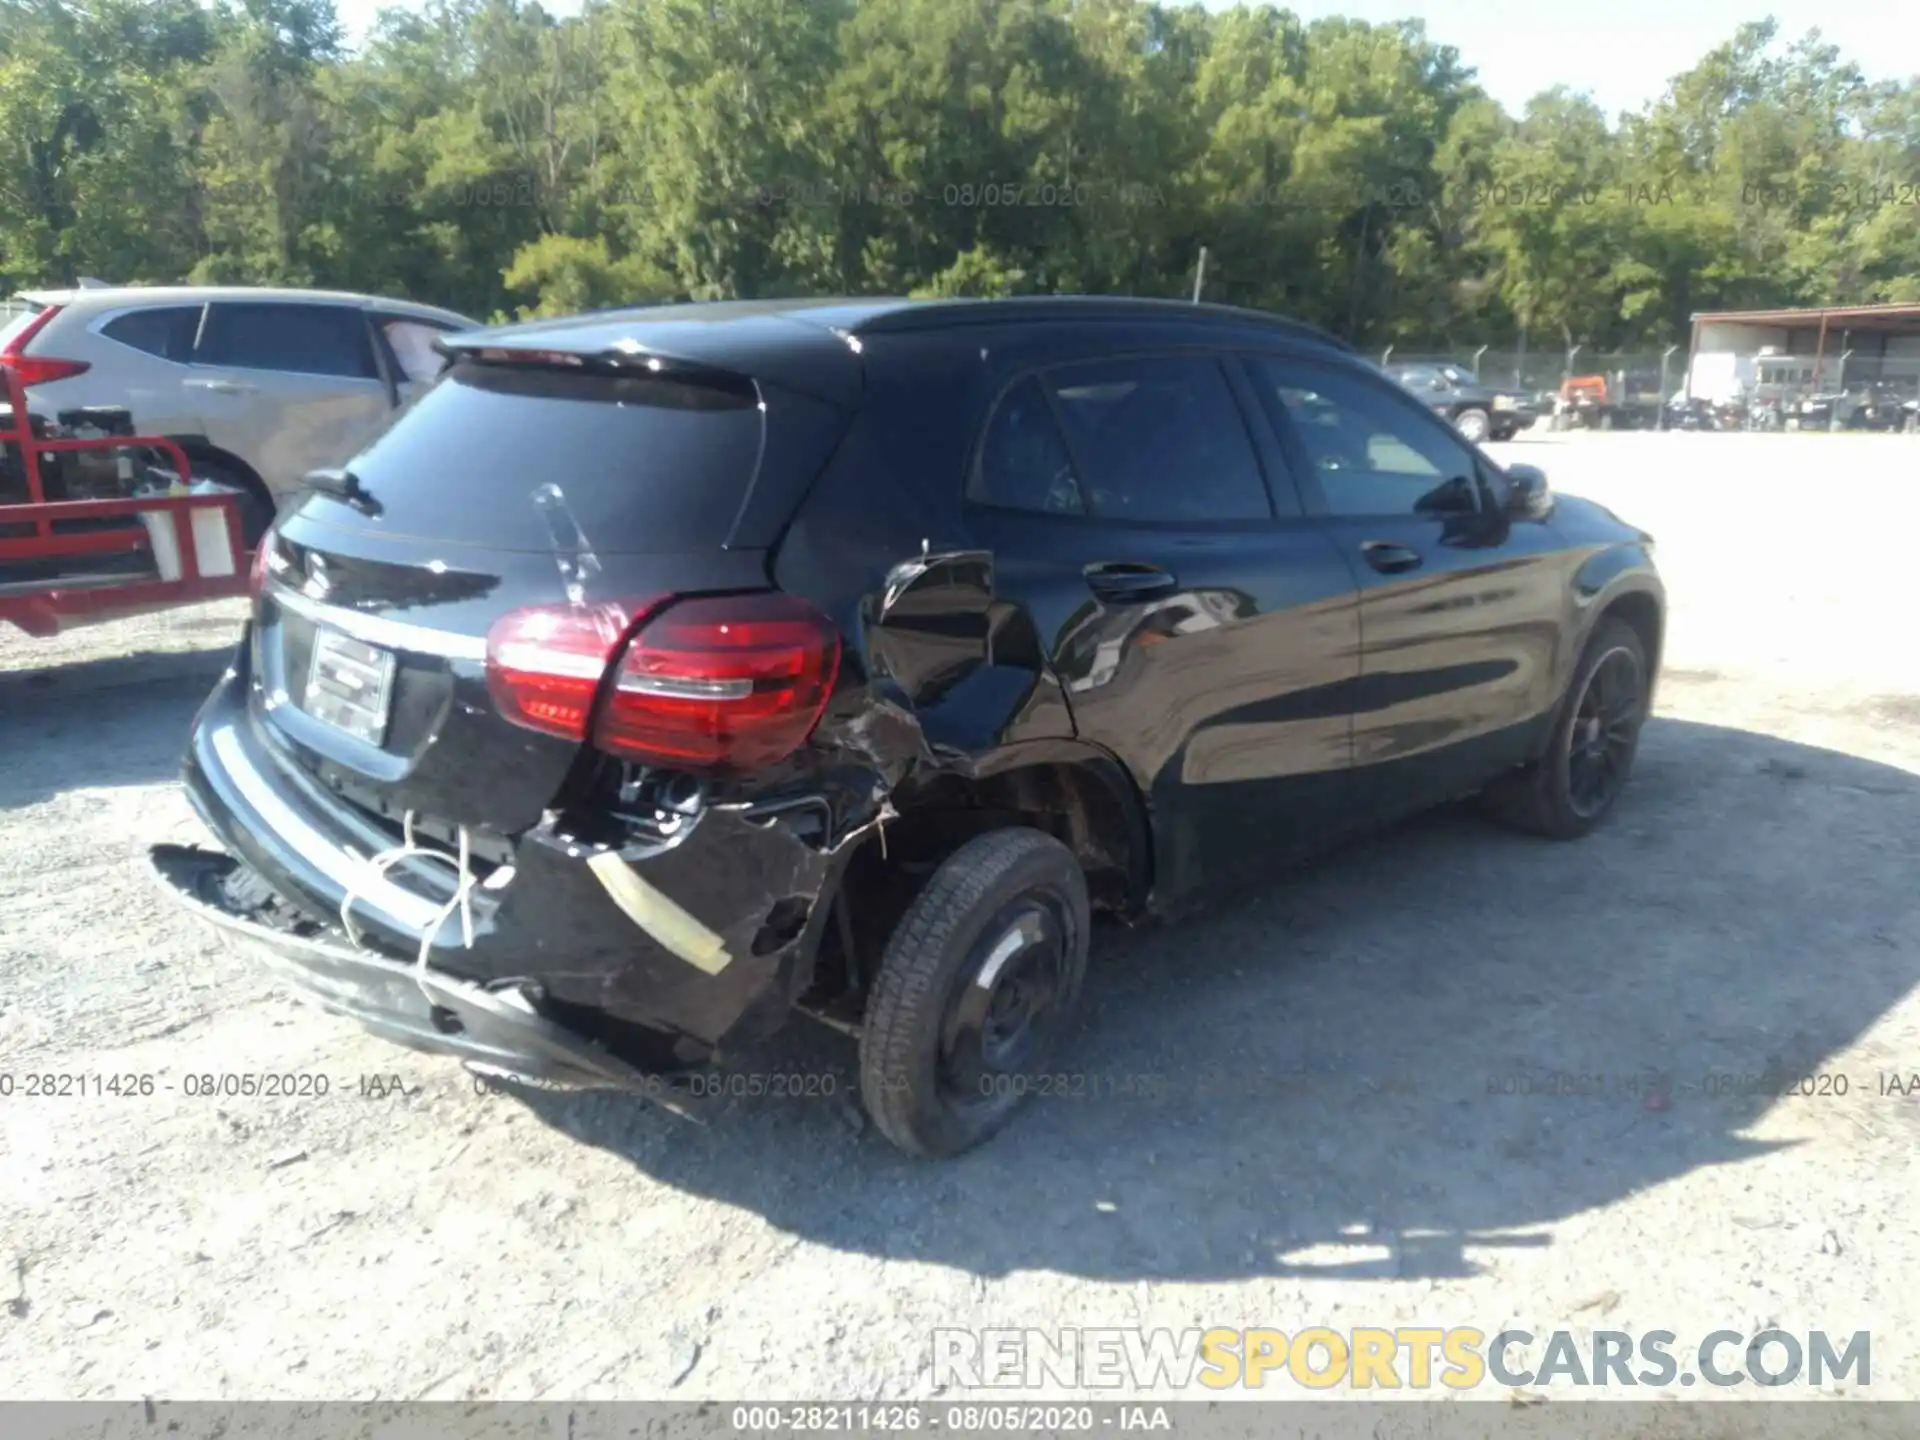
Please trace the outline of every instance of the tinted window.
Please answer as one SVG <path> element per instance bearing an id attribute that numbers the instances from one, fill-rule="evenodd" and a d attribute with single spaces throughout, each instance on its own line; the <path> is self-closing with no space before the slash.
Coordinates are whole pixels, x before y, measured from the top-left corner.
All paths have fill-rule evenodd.
<path id="1" fill-rule="evenodd" d="M 562 515 L 593 549 L 614 553 L 674 551 L 719 545 L 726 538 L 758 467 L 764 425 L 753 385 L 725 388 L 643 376 L 592 376 L 470 362 L 457 363 L 391 420 L 387 428 L 348 464 L 379 505 L 382 531 L 508 550 L 546 551 L 556 544 L 553 523 Z M 552 486 L 560 489 L 560 504 L 539 497 Z"/>
<path id="2" fill-rule="evenodd" d="M 1337 515 L 1390 515 L 1452 513 L 1476 508 L 1476 465 L 1472 453 L 1447 429 L 1393 391 L 1361 376 L 1296 361 L 1260 358 L 1251 364 L 1254 375 L 1278 402 L 1317 475 L 1330 512 Z"/>
<path id="3" fill-rule="evenodd" d="M 212 303 L 195 359 L 204 364 L 365 379 L 377 378 L 363 315 L 358 309 L 322 304 L 246 303 Z"/>
<path id="4" fill-rule="evenodd" d="M 1083 514 L 1086 508 L 1070 455 L 1039 381 L 1028 377 L 1006 393 L 989 424 L 969 493 L 971 498 L 983 504 L 1050 513 Z"/>
<path id="5" fill-rule="evenodd" d="M 10 341 L 19 333 L 25 330 L 46 307 L 38 303 L 26 301 L 14 301 L 12 310 L 0 309 L 0 348 Z"/>
<path id="6" fill-rule="evenodd" d="M 197 305 L 153 308 L 134 311 L 119 316 L 103 327 L 101 333 L 118 342 L 171 361 L 185 363 L 192 359 L 194 343 L 203 308 Z"/>
<path id="7" fill-rule="evenodd" d="M 1167 522 L 1268 519 L 1272 513 L 1262 474 L 1240 411 L 1221 366 L 1213 359 L 1168 357 L 1103 361 L 1048 372 L 1092 514 L 1109 519 Z"/>

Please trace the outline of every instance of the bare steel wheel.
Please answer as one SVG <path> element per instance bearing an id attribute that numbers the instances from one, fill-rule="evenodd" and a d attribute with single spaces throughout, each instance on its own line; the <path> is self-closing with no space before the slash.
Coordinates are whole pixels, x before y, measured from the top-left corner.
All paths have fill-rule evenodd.
<path id="1" fill-rule="evenodd" d="M 1073 854 L 1055 838 L 1034 829 L 1012 828 L 977 836 L 944 860 L 900 922 L 886 948 L 861 1035 L 862 1098 L 881 1133 L 910 1154 L 944 1157 L 975 1145 L 1005 1124 L 1025 1097 L 1076 1010 L 1088 949 L 1089 909 L 1085 879 Z"/>

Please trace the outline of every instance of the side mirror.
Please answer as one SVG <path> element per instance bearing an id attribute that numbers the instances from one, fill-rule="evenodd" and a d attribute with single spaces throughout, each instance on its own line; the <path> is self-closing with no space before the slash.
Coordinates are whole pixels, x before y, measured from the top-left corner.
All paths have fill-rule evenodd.
<path id="1" fill-rule="evenodd" d="M 1545 472 L 1531 464 L 1517 463 L 1504 468 L 1507 481 L 1506 510 L 1509 515 L 1524 518 L 1542 518 L 1552 509 L 1552 494 Z"/>

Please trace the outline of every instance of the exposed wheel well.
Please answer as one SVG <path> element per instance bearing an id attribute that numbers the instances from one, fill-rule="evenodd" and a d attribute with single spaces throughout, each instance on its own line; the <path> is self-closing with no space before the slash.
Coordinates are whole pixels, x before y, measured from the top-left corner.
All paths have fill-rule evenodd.
<path id="1" fill-rule="evenodd" d="M 1621 619 L 1635 630 L 1645 649 L 1650 669 L 1653 674 L 1658 674 L 1662 636 L 1662 616 L 1659 606 L 1652 596 L 1644 592 L 1631 592 L 1619 597 L 1608 605 L 1601 618 L 1612 616 Z"/>
<path id="2" fill-rule="evenodd" d="M 271 491 L 256 471 L 241 458 L 215 445 L 202 436 L 181 435 L 172 437 L 186 454 L 190 465 L 197 460 L 211 462 L 233 471 L 236 477 L 269 503 L 274 503 Z"/>
<path id="3" fill-rule="evenodd" d="M 830 972 L 816 977 L 829 991 L 846 984 L 861 988 L 897 922 L 934 870 L 953 852 L 979 834 L 1020 824 L 1054 835 L 1073 852 L 1085 872 L 1094 909 L 1128 916 L 1143 908 L 1151 882 L 1151 851 L 1144 807 L 1121 768 L 1109 761 L 1033 763 L 977 778 L 945 774 L 895 793 L 896 818 L 886 825 L 884 835 L 868 838 L 849 862 L 840 890 L 857 957 L 853 967 L 844 967 L 845 930 L 829 926 Z"/>
<path id="4" fill-rule="evenodd" d="M 213 444 L 203 436 L 174 436 L 186 455 L 190 467 L 203 463 L 218 466 L 232 473 L 233 479 L 245 488 L 256 503 L 251 509 L 242 503 L 242 524 L 249 549 L 274 518 L 278 507 L 275 497 L 258 473 L 241 458 Z"/>

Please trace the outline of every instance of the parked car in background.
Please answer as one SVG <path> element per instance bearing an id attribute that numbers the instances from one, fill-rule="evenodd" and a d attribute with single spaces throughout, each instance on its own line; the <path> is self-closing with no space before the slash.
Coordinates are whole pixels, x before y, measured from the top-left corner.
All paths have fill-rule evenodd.
<path id="1" fill-rule="evenodd" d="M 92 283 L 73 289 L 23 291 L 14 297 L 15 312 L 0 331 L 0 356 L 23 379 L 33 411 L 49 415 L 91 408 L 126 409 L 138 433 L 171 437 L 185 450 L 194 476 L 240 490 L 247 543 L 252 543 L 307 472 L 352 455 L 441 366 L 432 341 L 477 323 L 453 312 L 412 303 L 346 293 L 267 288 L 109 286 Z"/>
<path id="2" fill-rule="evenodd" d="M 1532 425 L 1539 415 L 1533 398 L 1524 391 L 1486 386 L 1470 369 L 1451 362 L 1397 364 L 1387 368 L 1387 374 L 1448 420 L 1473 444 L 1487 440 L 1504 441 Z"/>
<path id="3" fill-rule="evenodd" d="M 153 865 L 178 901 L 332 1005 L 389 1036 L 512 1075 L 670 1095 L 668 1075 L 739 1054 L 800 1010 L 858 1039 L 862 1094 L 882 1133 L 915 1154 L 951 1154 L 988 1136 L 1038 1084 L 1086 979 L 1090 908 L 1127 917 L 1184 913 L 1356 832 L 1476 791 L 1497 815 L 1535 834 L 1573 839 L 1602 821 L 1625 784 L 1659 667 L 1665 601 L 1647 535 L 1520 465 L 1502 468 L 1337 340 L 1254 311 L 1131 299 L 1038 297 L 987 301 L 728 302 L 536 321 L 449 339 L 454 367 L 391 427 L 282 515 L 259 549 L 251 626 L 188 739 L 186 791 L 222 849 L 156 845 Z"/>

